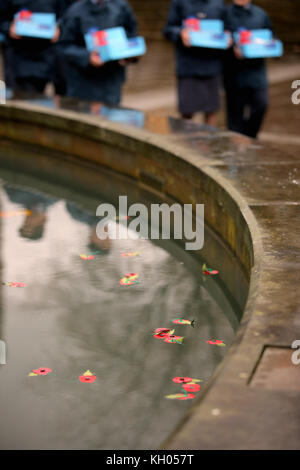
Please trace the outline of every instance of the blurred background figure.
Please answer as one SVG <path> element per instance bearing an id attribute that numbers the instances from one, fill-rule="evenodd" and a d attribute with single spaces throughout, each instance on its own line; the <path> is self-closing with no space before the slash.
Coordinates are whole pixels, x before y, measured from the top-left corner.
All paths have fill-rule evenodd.
<path id="1" fill-rule="evenodd" d="M 65 96 L 67 88 L 66 85 L 66 77 L 65 79 L 66 71 L 64 66 L 64 62 L 61 57 L 56 43 L 55 46 L 55 53 L 54 76 L 54 86 L 55 94 L 61 96 Z M 70 6 L 74 3 L 80 0 L 62 0 L 61 8 L 61 17 L 59 23 L 60 31 L 62 30 L 64 17 L 63 16 Z"/>
<path id="2" fill-rule="evenodd" d="M 5 63 L 6 69 L 11 76 L 12 86 L 17 91 L 26 92 L 43 93 L 48 82 L 54 81 L 55 75 L 54 69 L 55 55 L 55 49 L 54 45 L 57 41 L 59 37 L 60 31 L 58 23 L 54 37 L 50 40 L 37 38 L 21 37 L 16 34 L 15 14 L 22 10 L 28 10 L 34 13 L 55 13 L 58 22 L 67 7 L 66 0 L 2 0 L 2 14 L 0 18 L 1 23 L 0 28 L 5 35 L 7 40 L 7 54 Z"/>
<path id="3" fill-rule="evenodd" d="M 4 69 L 4 73 L 3 78 L 5 82 L 7 91 L 8 89 L 11 93 L 14 88 L 14 78 L 12 62 L 12 49 L 10 45 L 9 40 L 5 34 L 5 27 L 7 12 L 5 2 L 1 1 L 0 4 L 0 29 L 2 52 Z"/>
<path id="4" fill-rule="evenodd" d="M 23 208 L 28 210 L 21 227 L 20 226 L 19 232 L 22 237 L 32 240 L 38 240 L 43 237 L 45 225 L 47 220 L 47 209 L 57 201 L 55 198 L 48 197 L 42 194 L 35 193 L 29 190 L 7 185 L 4 185 L 4 189 L 10 201 L 14 203 L 22 205 Z"/>
<path id="5" fill-rule="evenodd" d="M 268 105 L 268 85 L 265 61 L 264 59 L 244 59 L 240 50 L 236 45 L 226 55 L 224 74 L 224 80 L 226 93 L 227 111 L 227 129 L 255 138 L 260 130 Z M 227 9 L 225 21 L 225 28 L 233 33 L 238 31 L 239 28 L 244 28 L 248 30 L 263 29 L 268 29 L 272 30 L 272 25 L 268 14 L 261 8 L 252 4 L 250 0 L 235 0 Z"/>
<path id="6" fill-rule="evenodd" d="M 137 23 L 131 8 L 126 0 L 82 0 L 73 5 L 67 12 L 65 16 L 59 45 L 62 56 L 66 61 L 67 96 L 114 105 L 118 105 L 121 100 L 122 85 L 125 81 L 125 61 L 115 61 L 103 63 L 97 51 L 90 52 L 86 49 L 84 35 L 92 28 L 102 30 L 114 27 L 124 27 L 128 37 L 134 37 L 137 33 Z"/>
<path id="7" fill-rule="evenodd" d="M 183 28 L 183 21 L 190 17 L 195 17 L 198 19 L 218 19 L 223 20 L 224 16 L 224 9 L 223 0 L 172 0 L 166 26 L 164 30 L 164 36 L 175 44 L 176 52 L 176 71 L 178 82 L 178 101 L 179 111 L 183 118 L 191 119 L 196 112 L 204 112 L 204 120 L 206 125 L 216 126 L 217 122 L 217 118 L 216 114 L 220 109 L 220 79 L 222 71 L 222 56 L 219 51 L 197 47 L 190 47 L 188 31 Z"/>
<path id="8" fill-rule="evenodd" d="M 13 69 L 13 51 L 6 38 L 3 41 L 2 46 L 3 58 L 4 70 L 4 74 L 3 78 L 5 82 L 6 88 L 6 94 L 7 98 L 11 98 L 13 95 L 13 91 L 15 88 L 15 83 Z"/>

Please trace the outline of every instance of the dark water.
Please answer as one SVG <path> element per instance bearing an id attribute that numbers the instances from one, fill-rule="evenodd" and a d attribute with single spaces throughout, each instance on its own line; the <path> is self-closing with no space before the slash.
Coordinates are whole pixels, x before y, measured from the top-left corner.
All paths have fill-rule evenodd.
<path id="1" fill-rule="evenodd" d="M 226 353 L 238 324 L 235 312 L 214 277 L 203 279 L 200 265 L 186 252 L 171 241 L 155 244 L 148 240 L 113 240 L 92 260 L 82 260 L 79 254 L 88 254 L 95 227 L 95 209 L 103 199 L 115 203 L 117 196 L 127 194 L 131 201 L 151 200 L 152 195 L 139 192 L 116 179 L 99 174 L 99 197 L 77 189 L 39 177 L 5 168 L 1 168 L 0 210 L 11 217 L 0 217 L 2 282 L 12 281 L 27 283 L 25 288 L 1 287 L 0 338 L 7 343 L 7 364 L 0 367 L 0 449 L 157 449 L 184 415 L 194 400 L 185 401 L 167 400 L 164 395 L 180 392 L 180 386 L 171 382 L 174 376 L 187 376 L 203 379 L 202 388 Z M 151 336 L 156 327 L 173 327 L 178 335 L 184 336 L 183 344 L 168 344 Z M 128 272 L 138 273 L 140 283 L 130 287 L 122 287 L 119 280 Z M 172 320 L 179 316 L 196 321 L 196 327 L 173 325 Z M 77 378 L 89 369 L 97 378 L 93 384 L 83 384 Z M 46 376 L 27 376 L 31 371 L 41 367 L 51 368 L 53 372 Z M 206 344 L 211 339 L 223 339 L 227 346 L 221 347 Z M 123 252 L 140 252 L 138 257 L 122 258 Z M 25 209 L 32 210 L 31 216 L 16 212 Z M 72 179 L 76 171 L 72 165 L 67 170 L 73 172 Z M 19 167 L 12 158 L 12 168 Z M 33 232 L 37 239 L 27 238 Z"/>

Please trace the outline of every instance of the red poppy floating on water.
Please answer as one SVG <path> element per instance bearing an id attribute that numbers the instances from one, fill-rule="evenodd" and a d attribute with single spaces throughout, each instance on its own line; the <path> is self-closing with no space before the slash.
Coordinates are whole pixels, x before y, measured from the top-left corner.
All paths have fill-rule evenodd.
<path id="1" fill-rule="evenodd" d="M 188 384 L 183 384 L 183 386 L 182 386 L 185 391 L 190 392 L 198 392 L 200 389 L 201 388 L 200 385 L 193 383 L 186 383 Z"/>
<path id="2" fill-rule="evenodd" d="M 206 275 L 215 275 L 219 273 L 219 271 L 218 270 L 214 270 L 210 268 L 208 268 L 206 264 L 203 264 L 202 269 L 202 273 Z"/>
<path id="3" fill-rule="evenodd" d="M 79 376 L 79 381 L 83 383 L 94 383 L 97 377 L 91 373 L 91 371 L 87 370 L 83 375 Z"/>
<path id="4" fill-rule="evenodd" d="M 181 400 L 185 400 L 194 399 L 195 397 L 195 395 L 190 393 L 190 395 L 188 392 L 187 394 L 177 399 Z"/>
<path id="5" fill-rule="evenodd" d="M 167 333 L 171 331 L 170 329 L 166 328 L 156 328 L 155 331 L 156 334 L 161 333 Z"/>
<path id="6" fill-rule="evenodd" d="M 183 338 L 185 337 L 173 335 L 167 335 L 163 341 L 167 343 L 182 344 Z"/>
<path id="7" fill-rule="evenodd" d="M 186 384 L 187 383 L 194 383 L 200 382 L 204 381 L 201 379 L 197 379 L 189 377 L 175 377 L 172 379 L 174 383 Z"/>
<path id="8" fill-rule="evenodd" d="M 190 377 L 175 377 L 171 380 L 173 380 L 173 382 L 181 384 L 185 384 L 193 381 L 194 380 Z"/>
<path id="9" fill-rule="evenodd" d="M 180 325 L 191 325 L 193 328 L 195 324 L 195 320 L 192 320 L 192 321 L 181 318 L 178 318 L 171 321 L 174 323 Z"/>
<path id="10" fill-rule="evenodd" d="M 201 387 L 195 382 L 200 382 L 203 380 L 199 379 L 195 379 L 190 377 L 175 377 L 172 379 L 174 383 L 182 384 L 182 388 L 184 389 L 184 393 L 179 393 L 166 396 L 166 398 L 173 399 L 184 400 L 191 399 L 195 398 L 195 395 L 187 392 L 197 392 L 199 391 Z"/>
<path id="11" fill-rule="evenodd" d="M 139 256 L 139 252 L 129 252 L 127 253 L 122 253 L 121 256 L 124 257 L 134 257 Z"/>
<path id="12" fill-rule="evenodd" d="M 220 346 L 226 346 L 226 344 L 221 340 L 207 340 L 209 341 L 205 341 L 209 344 Z"/>
<path id="13" fill-rule="evenodd" d="M 95 257 L 96 256 L 90 255 L 81 254 L 80 257 L 81 259 L 86 260 L 93 260 Z"/>
<path id="14" fill-rule="evenodd" d="M 33 370 L 32 369 L 32 373 L 36 375 L 47 375 L 52 372 L 52 369 L 48 368 L 41 368 Z"/>
<path id="15" fill-rule="evenodd" d="M 153 336 L 158 339 L 162 339 L 167 343 L 182 344 L 183 338 L 185 337 L 173 335 L 175 331 L 174 329 L 172 330 L 165 328 L 158 328 L 155 330 L 155 334 Z"/>
<path id="16" fill-rule="evenodd" d="M 167 395 L 166 398 L 171 399 L 183 400 L 194 399 L 195 397 L 195 395 L 194 394 L 184 393 L 179 393 L 175 394 Z"/>
<path id="17" fill-rule="evenodd" d="M 123 286 L 134 285 L 134 284 L 138 284 L 137 278 L 139 277 L 139 274 L 135 273 L 127 273 L 129 274 L 125 274 L 125 276 L 120 280 L 120 284 Z"/>
<path id="18" fill-rule="evenodd" d="M 154 338 L 161 339 L 166 337 L 170 334 L 171 330 L 166 328 L 157 328 L 155 331 Z"/>
<path id="19" fill-rule="evenodd" d="M 4 282 L 1 284 L 9 287 L 26 287 L 26 284 L 22 282 Z"/>
<path id="20" fill-rule="evenodd" d="M 80 382 L 85 383 L 91 383 L 95 382 L 96 378 L 96 376 L 80 376 L 79 378 Z"/>

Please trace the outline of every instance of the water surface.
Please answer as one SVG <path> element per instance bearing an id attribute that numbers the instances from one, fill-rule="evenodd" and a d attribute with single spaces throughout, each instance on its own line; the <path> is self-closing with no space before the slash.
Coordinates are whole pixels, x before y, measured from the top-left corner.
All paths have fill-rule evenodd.
<path id="1" fill-rule="evenodd" d="M 102 201 L 115 203 L 120 193 L 128 196 L 131 202 L 152 201 L 153 196 L 113 177 L 99 174 L 98 194 L 55 182 L 60 178 L 48 178 L 15 170 L 18 155 L 12 160 L 13 172 L 7 161 L 0 170 L 1 185 L 0 198 L 2 215 L 0 223 L 2 282 L 12 281 L 27 283 L 25 288 L 14 288 L 2 285 L 1 296 L 0 336 L 7 344 L 7 365 L 0 367 L 0 449 L 156 449 L 180 421 L 193 401 L 167 400 L 164 395 L 180 392 L 180 386 L 171 382 L 174 376 L 187 376 L 203 379 L 202 388 L 228 350 L 238 323 L 235 311 L 216 279 L 202 277 L 200 263 L 172 241 L 163 241 L 155 244 L 148 240 L 115 240 L 98 247 L 99 251 L 94 260 L 83 260 L 79 257 L 97 249 L 89 245 L 95 240 L 95 209 Z M 184 337 L 183 345 L 166 343 L 152 337 L 155 327 L 176 327 L 176 333 Z M 138 273 L 140 284 L 122 288 L 119 280 L 128 272 Z M 88 369 L 98 377 L 93 384 L 83 384 L 77 379 Z M 196 321 L 196 327 L 172 325 L 172 320 L 180 316 Z M 46 376 L 30 377 L 29 372 L 40 367 L 52 368 L 53 372 Z M 220 347 L 207 344 L 210 339 L 222 339 L 228 346 Z M 139 256 L 128 258 L 121 255 L 128 252 L 138 252 Z M 79 172 L 70 165 L 69 171 Z M 31 215 L 23 214 L 25 210 L 31 211 Z M 111 221 L 114 225 L 123 222 Z"/>

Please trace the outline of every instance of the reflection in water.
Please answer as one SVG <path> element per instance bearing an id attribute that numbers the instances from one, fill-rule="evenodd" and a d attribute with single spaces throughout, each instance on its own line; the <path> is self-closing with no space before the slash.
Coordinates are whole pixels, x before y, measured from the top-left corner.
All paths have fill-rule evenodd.
<path id="1" fill-rule="evenodd" d="M 83 113 L 90 114 L 104 118 L 110 121 L 139 128 L 143 128 L 145 124 L 145 112 L 133 109 L 121 107 L 111 107 L 99 102 L 94 102 L 84 101 L 68 97 L 56 97 L 52 98 L 38 97 L 26 97 L 33 104 L 49 108 L 70 110 Z"/>
<path id="2" fill-rule="evenodd" d="M 95 237 L 95 227 L 99 219 L 76 202 L 77 195 L 66 200 L 47 195 L 32 188 L 19 187 L 5 183 L 1 192 L 1 211 L 31 210 L 30 215 L 2 218 L 2 246 L 3 280 L 25 281 L 27 287 L 23 289 L 2 289 L 3 307 L 3 330 L 8 350 L 7 365 L 0 368 L 0 412 L 1 418 L 0 449 L 138 449 L 157 448 L 182 418 L 192 401 L 167 400 L 164 396 L 178 392 L 178 386 L 171 381 L 174 376 L 186 376 L 204 379 L 203 386 L 228 350 L 207 344 L 206 340 L 221 339 L 229 346 L 235 333 L 226 315 L 208 292 L 207 287 L 213 292 L 215 280 L 211 277 L 203 284 L 200 265 L 196 272 L 189 269 L 187 261 L 188 255 L 182 250 L 179 257 L 172 255 L 167 241 L 159 247 L 148 240 L 109 240 L 104 243 Z M 177 334 L 184 337 L 183 345 L 166 343 L 153 337 L 153 331 L 158 327 L 175 328 Z M 122 288 L 119 280 L 128 272 L 138 272 L 140 284 Z M 88 369 L 98 377 L 93 384 L 82 384 L 79 378 Z M 54 370 L 50 375 L 27 377 L 31 370 L 45 367 Z M 196 321 L 195 328 L 188 325 L 174 325 L 171 321 L 180 316 Z M 97 249 L 97 254 L 93 260 L 81 260 L 80 254 Z M 139 252 L 138 257 L 121 257 L 122 253 Z M 95 200 L 95 209 L 100 201 Z M 111 181 L 112 192 L 115 184 Z"/>
<path id="3" fill-rule="evenodd" d="M 28 210 L 28 211 L 22 225 L 19 230 L 20 235 L 25 238 L 36 240 L 40 239 L 43 236 L 44 228 L 47 218 L 46 214 L 48 207 L 52 205 L 55 201 L 55 199 L 47 197 L 44 195 L 31 191 L 18 188 L 5 184 L 4 189 L 10 201 L 14 203 L 22 205 L 23 208 Z"/>
<path id="4" fill-rule="evenodd" d="M 111 244 L 109 237 L 103 240 L 98 237 L 96 231 L 96 226 L 98 222 L 102 219 L 102 217 L 98 217 L 87 212 L 82 209 L 75 204 L 76 203 L 68 202 L 66 204 L 66 208 L 71 217 L 75 220 L 83 223 L 90 227 L 90 231 L 88 247 L 92 252 L 96 250 L 96 254 L 100 253 L 105 254 L 109 252 Z"/>

